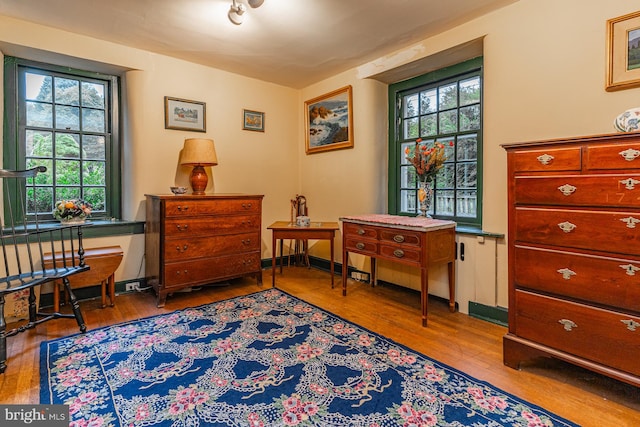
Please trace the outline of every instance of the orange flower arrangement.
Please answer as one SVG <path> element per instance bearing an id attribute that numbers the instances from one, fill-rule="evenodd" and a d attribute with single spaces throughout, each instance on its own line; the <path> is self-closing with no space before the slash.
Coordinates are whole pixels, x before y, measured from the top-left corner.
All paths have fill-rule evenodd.
<path id="1" fill-rule="evenodd" d="M 426 144 L 421 144 L 423 139 L 419 138 L 415 142 L 415 147 L 412 149 L 408 147 L 405 150 L 406 158 L 415 168 L 420 181 L 428 182 L 432 182 L 438 172 L 443 166 L 446 159 L 445 154 L 445 145 L 439 142 L 435 142 L 430 146 Z M 448 145 L 453 146 L 453 140 Z"/>

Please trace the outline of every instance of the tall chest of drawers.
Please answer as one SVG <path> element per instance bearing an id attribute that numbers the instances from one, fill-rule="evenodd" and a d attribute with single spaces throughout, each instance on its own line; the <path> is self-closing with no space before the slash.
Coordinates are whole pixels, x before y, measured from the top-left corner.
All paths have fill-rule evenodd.
<path id="1" fill-rule="evenodd" d="M 207 284 L 245 276 L 253 276 L 262 284 L 261 259 L 261 215 L 262 195 L 221 194 L 217 195 L 146 195 L 145 253 L 146 277 L 156 292 L 158 308 L 164 306 L 167 295 L 183 288 Z"/>
<path id="2" fill-rule="evenodd" d="M 606 135 L 505 145 L 508 160 L 509 244 L 509 329 L 503 340 L 504 364 L 517 369 L 525 359 L 540 356 L 551 356 L 635 385 L 640 385 L 640 133 Z"/>

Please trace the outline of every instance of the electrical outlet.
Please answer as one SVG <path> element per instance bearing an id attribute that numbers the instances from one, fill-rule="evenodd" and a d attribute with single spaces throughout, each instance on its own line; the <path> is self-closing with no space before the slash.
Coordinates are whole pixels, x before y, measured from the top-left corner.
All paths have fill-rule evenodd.
<path id="1" fill-rule="evenodd" d="M 130 292 L 132 291 L 136 291 L 139 289 L 140 285 L 140 283 L 138 282 L 128 282 L 130 283 L 126 283 L 126 291 Z"/>
<path id="2" fill-rule="evenodd" d="M 351 278 L 355 280 L 360 280 L 360 273 L 358 272 L 351 272 Z"/>
<path id="3" fill-rule="evenodd" d="M 369 274 L 367 273 L 361 273 L 360 276 L 360 280 L 364 282 L 368 282 L 369 280 Z"/>

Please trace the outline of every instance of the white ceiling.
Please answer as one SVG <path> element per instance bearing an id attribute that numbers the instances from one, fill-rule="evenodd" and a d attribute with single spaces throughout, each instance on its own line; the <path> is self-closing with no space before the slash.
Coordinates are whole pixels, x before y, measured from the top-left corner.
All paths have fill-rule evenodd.
<path id="1" fill-rule="evenodd" d="M 335 74 L 363 64 L 512 3 L 518 0 L 265 0 L 263 5 L 256 9 L 248 8 L 243 25 L 235 26 L 226 17 L 232 0 L 0 0 L 0 14 L 170 56 L 294 88 L 301 88 Z"/>

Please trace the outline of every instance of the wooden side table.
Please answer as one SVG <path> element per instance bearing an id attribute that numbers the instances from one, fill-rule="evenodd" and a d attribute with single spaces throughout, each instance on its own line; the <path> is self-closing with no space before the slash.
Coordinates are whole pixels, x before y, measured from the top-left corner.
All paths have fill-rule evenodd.
<path id="1" fill-rule="evenodd" d="M 375 214 L 370 215 L 352 216 L 339 218 L 343 223 L 343 266 L 342 270 L 343 288 L 343 296 L 347 293 L 348 252 L 356 253 L 371 257 L 371 284 L 375 286 L 376 259 L 385 259 L 420 268 L 421 276 L 422 325 L 427 326 L 428 276 L 429 265 L 448 263 L 449 289 L 450 297 L 449 301 L 450 311 L 455 311 L 455 222 L 428 218 Z"/>
<path id="2" fill-rule="evenodd" d="M 272 232 L 272 286 L 275 286 L 276 254 L 277 244 L 277 240 L 280 240 L 280 255 L 281 259 L 280 272 L 282 275 L 283 253 L 283 240 L 287 239 L 304 240 L 329 240 L 331 251 L 330 267 L 331 277 L 331 286 L 334 287 L 334 244 L 335 232 L 339 227 L 337 222 L 313 222 L 307 227 L 301 227 L 287 221 L 277 221 L 268 227 Z"/>
<path id="3" fill-rule="evenodd" d="M 106 307 L 107 289 L 111 306 L 115 306 L 115 277 L 114 273 L 121 263 L 123 256 L 123 252 L 121 246 L 110 246 L 108 247 L 102 247 L 85 249 L 85 262 L 91 269 L 68 277 L 70 283 L 72 288 L 82 288 L 94 285 L 100 282 L 101 288 L 102 308 Z M 56 266 L 62 265 L 61 260 L 63 256 L 62 252 L 57 252 L 54 254 L 48 253 L 43 255 L 43 262 L 44 268 L 49 269 L 54 268 L 54 258 Z M 54 300 L 54 311 L 59 312 L 60 297 L 59 293 L 61 282 L 55 281 L 53 286 Z M 63 255 L 68 259 L 71 259 L 71 253 L 68 252 Z"/>

